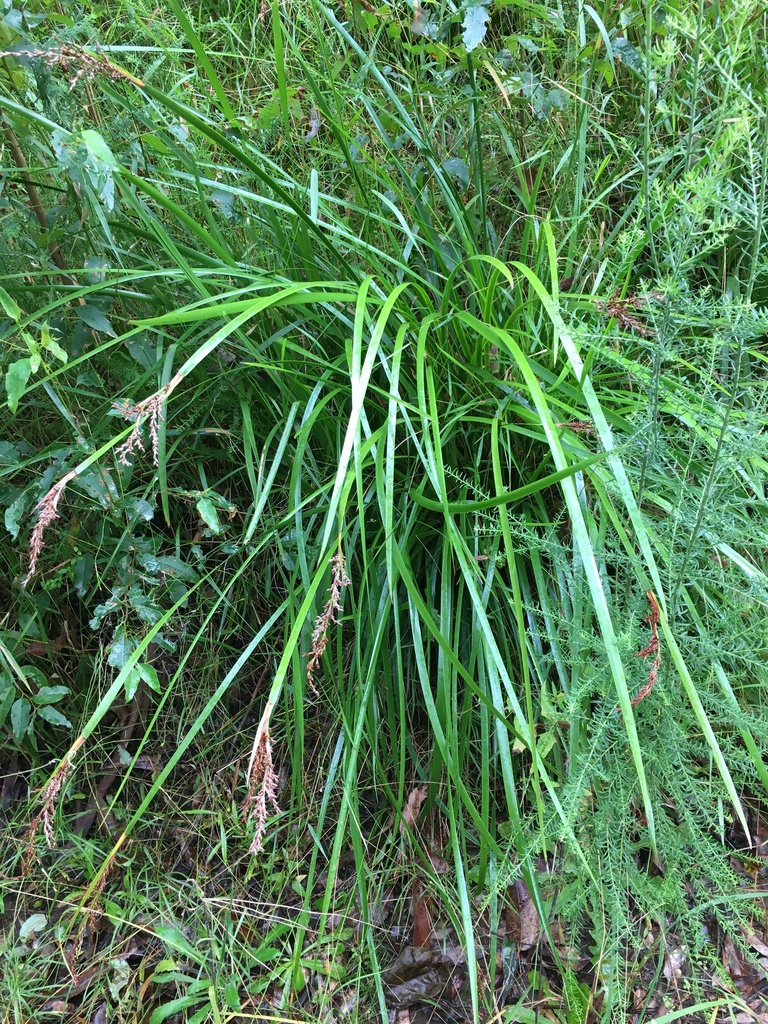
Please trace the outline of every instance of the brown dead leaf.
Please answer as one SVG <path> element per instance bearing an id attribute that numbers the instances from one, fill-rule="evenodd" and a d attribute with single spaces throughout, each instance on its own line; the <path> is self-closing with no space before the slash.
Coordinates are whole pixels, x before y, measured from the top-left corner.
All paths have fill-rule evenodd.
<path id="1" fill-rule="evenodd" d="M 427 857 L 436 875 L 450 873 L 451 871 L 451 866 L 445 858 L 430 849 L 427 853 Z"/>
<path id="2" fill-rule="evenodd" d="M 397 959 L 384 970 L 381 975 L 388 1007 L 392 1009 L 400 1009 L 424 1002 L 435 1002 L 448 995 L 453 986 L 454 976 L 454 966 L 441 954 L 423 948 L 410 946 L 403 949 Z"/>
<path id="3" fill-rule="evenodd" d="M 105 1002 L 101 1002 L 96 1009 L 92 1018 L 90 1024 L 108 1024 L 107 1005 Z"/>
<path id="4" fill-rule="evenodd" d="M 768 1013 L 760 1012 L 765 1004 L 761 1002 L 759 1006 L 737 1014 L 734 1019 L 736 1024 L 768 1024 Z"/>
<path id="5" fill-rule="evenodd" d="M 677 946 L 669 949 L 665 958 L 663 970 L 663 974 L 666 980 L 670 982 L 682 978 L 683 968 L 687 960 L 685 949 L 681 946 Z"/>
<path id="6" fill-rule="evenodd" d="M 33 641 L 25 647 L 25 653 L 31 656 L 43 658 L 47 656 L 49 652 L 48 646 L 44 643 L 36 641 Z"/>
<path id="7" fill-rule="evenodd" d="M 28 644 L 25 648 L 25 652 L 29 655 L 35 657 L 43 658 L 61 651 L 67 640 L 66 632 L 62 631 L 58 637 L 47 642 L 33 641 Z"/>
<path id="8" fill-rule="evenodd" d="M 726 935 L 723 945 L 722 957 L 724 965 L 728 971 L 731 978 L 735 980 L 742 977 L 743 975 L 740 959 L 735 945 L 730 937 Z"/>
<path id="9" fill-rule="evenodd" d="M 754 934 L 749 934 L 745 936 L 747 943 L 761 956 L 768 956 L 768 946 L 764 941 Z"/>
<path id="10" fill-rule="evenodd" d="M 538 941 L 541 929 L 540 920 L 533 901 L 523 880 L 519 879 L 510 887 L 509 892 L 512 904 L 511 912 L 507 916 L 507 934 L 512 941 L 517 942 L 521 950 L 526 950 L 535 946 Z"/>
<path id="11" fill-rule="evenodd" d="M 414 827 L 422 806 L 427 796 L 427 786 L 420 786 L 413 789 L 409 795 L 402 812 L 401 831 L 406 828 L 411 829 Z"/>
<path id="12" fill-rule="evenodd" d="M 412 943 L 414 947 L 429 949 L 432 930 L 432 922 L 427 903 L 425 894 L 420 883 L 416 879 L 413 883 L 412 902 L 413 924 L 413 936 Z"/>

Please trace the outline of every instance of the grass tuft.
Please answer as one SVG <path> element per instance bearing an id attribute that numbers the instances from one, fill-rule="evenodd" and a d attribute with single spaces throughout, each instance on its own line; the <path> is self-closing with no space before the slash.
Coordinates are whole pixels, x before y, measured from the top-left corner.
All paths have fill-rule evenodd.
<path id="1" fill-rule="evenodd" d="M 765 504 L 768 296 L 765 14 L 749 3 L 598 6 L 527 3 L 399 8 L 361 3 L 146 5 L 142 0 L 63 12 L 44 2 L 36 16 L 13 6 L 0 31 L 2 361 L 5 395 L 0 487 L 7 538 L 0 581 L 9 612 L 0 629 L 0 723 L 5 735 L 2 800 L 9 827 L 2 882 L 9 961 L 1 1019 L 20 1023 L 51 1012 L 162 1020 L 378 1018 L 430 1001 L 460 1020 L 607 1020 L 757 1013 L 748 983 L 764 922 L 768 549 Z M 397 971 L 423 963 L 416 996 Z"/>

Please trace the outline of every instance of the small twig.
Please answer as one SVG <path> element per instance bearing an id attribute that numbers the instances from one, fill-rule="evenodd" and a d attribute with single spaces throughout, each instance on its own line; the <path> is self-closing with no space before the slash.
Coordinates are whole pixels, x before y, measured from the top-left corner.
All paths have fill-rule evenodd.
<path id="1" fill-rule="evenodd" d="M 35 184 L 28 172 L 28 165 L 24 153 L 12 128 L 8 125 L 3 129 L 8 142 L 13 160 L 20 173 L 21 180 L 26 191 L 30 207 L 38 221 L 43 236 L 48 236 L 49 229 L 46 212 Z M 77 283 L 66 271 L 66 263 L 58 246 L 49 244 L 49 250 L 51 258 L 61 272 L 62 281 L 69 286 Z"/>

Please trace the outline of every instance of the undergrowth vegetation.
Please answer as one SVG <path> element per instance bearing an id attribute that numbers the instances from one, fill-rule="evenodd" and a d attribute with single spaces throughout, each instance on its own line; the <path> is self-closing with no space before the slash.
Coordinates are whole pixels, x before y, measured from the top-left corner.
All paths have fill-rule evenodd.
<path id="1" fill-rule="evenodd" d="M 4 514 L 0 697 L 6 830 L 1 873 L 6 927 L 3 1020 L 27 1023 L 51 1008 L 90 1017 L 106 999 L 125 1021 L 385 1017 L 409 1001 L 385 969 L 404 949 L 453 951 L 451 1019 L 580 1021 L 746 1006 L 722 966 L 724 945 L 752 964 L 764 910 L 768 649 L 768 448 L 765 10 L 753 2 L 435 4 L 211 3 L 7 3 L 0 31 L 0 299 L 4 398 L 0 493 Z M 447 1003 L 446 984 L 421 994 Z"/>

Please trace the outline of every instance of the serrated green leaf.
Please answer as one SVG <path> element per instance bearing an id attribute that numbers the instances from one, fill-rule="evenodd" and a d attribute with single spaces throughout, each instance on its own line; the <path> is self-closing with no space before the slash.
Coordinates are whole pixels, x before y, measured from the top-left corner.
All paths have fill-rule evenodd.
<path id="1" fill-rule="evenodd" d="M 154 625 L 162 616 L 162 611 L 158 607 L 152 594 L 146 594 L 139 585 L 134 585 L 129 588 L 127 594 L 128 600 L 131 607 L 139 617 L 143 621 L 150 625 Z"/>
<path id="2" fill-rule="evenodd" d="M 17 499 L 5 510 L 4 517 L 4 523 L 6 529 L 15 540 L 20 531 L 20 522 L 25 512 L 27 503 L 24 494 Z"/>
<path id="3" fill-rule="evenodd" d="M 174 969 L 176 962 L 172 959 L 167 959 L 160 962 L 159 968 L 153 975 L 153 983 L 160 984 L 167 984 L 171 982 L 180 982 L 186 986 L 197 981 L 189 975 Z"/>
<path id="4" fill-rule="evenodd" d="M 6 441 L 0 441 L 0 466 L 14 466 L 18 465 L 19 459 L 19 452 L 15 445 Z"/>
<path id="5" fill-rule="evenodd" d="M 198 996 L 186 996 L 175 999 L 154 1010 L 149 1020 L 150 1024 L 161 1024 L 169 1017 L 181 1011 L 189 1008 L 199 1003 L 204 998 L 203 994 Z M 211 1009 L 209 1005 L 205 1007 L 206 1013 Z"/>
<path id="6" fill-rule="evenodd" d="M 189 1018 L 188 1024 L 204 1024 L 212 1018 L 210 1017 L 211 1011 L 211 1004 L 209 1003 L 202 1006 L 193 1016 Z"/>
<path id="7" fill-rule="evenodd" d="M 172 925 L 156 925 L 155 932 L 160 939 L 168 946 L 172 949 L 183 953 L 194 962 L 201 962 L 199 954 L 180 930 L 176 927 Z"/>
<path id="8" fill-rule="evenodd" d="M 85 279 L 88 284 L 102 284 L 106 279 L 106 272 L 112 268 L 112 264 L 110 261 L 98 256 L 90 256 L 84 261 Z"/>
<path id="9" fill-rule="evenodd" d="M 95 565 L 95 557 L 91 554 L 84 554 L 79 557 L 75 563 L 74 573 L 75 581 L 75 587 L 79 597 L 83 597 L 87 591 L 90 579 L 91 579 Z"/>
<path id="10" fill-rule="evenodd" d="M 4 691 L 0 697 L 0 729 L 4 726 L 9 711 L 15 697 L 16 692 L 15 688 L 12 684 L 8 689 Z"/>
<path id="11" fill-rule="evenodd" d="M 105 509 L 109 509 L 119 498 L 119 493 L 111 474 L 102 467 L 97 470 L 91 471 L 80 474 L 77 479 L 77 485 L 93 498 Z"/>
<path id="12" fill-rule="evenodd" d="M 23 674 L 27 681 L 31 681 L 35 686 L 39 688 L 47 686 L 47 677 L 41 669 L 35 666 L 30 665 L 23 668 Z"/>
<path id="13" fill-rule="evenodd" d="M 94 615 L 90 622 L 91 628 L 95 630 L 99 628 L 104 618 L 118 610 L 122 596 L 124 593 L 124 588 L 118 587 L 113 589 L 112 594 L 108 600 L 102 604 L 98 605 L 94 608 Z"/>
<path id="14" fill-rule="evenodd" d="M 81 136 L 86 151 L 79 167 L 88 177 L 93 188 L 110 212 L 114 207 L 114 177 L 113 173 L 119 166 L 117 161 L 101 134 L 91 129 L 82 130 Z"/>
<path id="15" fill-rule="evenodd" d="M 135 668 L 149 687 L 157 693 L 161 693 L 161 685 L 156 671 L 153 666 L 145 663 L 138 663 Z"/>
<path id="16" fill-rule="evenodd" d="M 53 725 L 66 728 L 71 728 L 71 722 L 60 712 L 55 708 L 48 705 L 39 708 L 37 713 L 39 717 Z"/>
<path id="17" fill-rule="evenodd" d="M 63 364 L 66 364 L 68 360 L 68 355 L 53 337 L 50 330 L 49 326 L 46 322 L 42 327 L 41 332 L 41 344 L 44 349 L 49 352 Z"/>
<path id="18" fill-rule="evenodd" d="M 33 696 L 33 700 L 36 705 L 43 705 L 52 704 L 57 702 L 70 692 L 67 686 L 60 685 L 58 686 L 44 686 L 39 689 L 37 693 Z"/>
<path id="19" fill-rule="evenodd" d="M 224 994 L 224 998 L 228 1008 L 236 1012 L 241 1011 L 241 1002 L 239 994 L 239 986 L 237 978 L 230 978 L 225 987 Z"/>
<path id="20" fill-rule="evenodd" d="M 487 7 L 482 4 L 478 4 L 466 10 L 462 24 L 463 31 L 462 40 L 468 53 L 482 44 L 487 32 L 487 27 L 490 17 Z"/>
<path id="21" fill-rule="evenodd" d="M 566 1016 L 567 1024 L 586 1024 L 591 998 L 590 988 L 585 983 L 579 983 L 575 973 L 570 969 L 565 972 L 564 983 L 564 992 L 566 1004 Z"/>
<path id="22" fill-rule="evenodd" d="M 117 1001 L 121 992 L 129 982 L 131 977 L 132 971 L 127 961 L 121 957 L 114 957 L 109 962 L 110 974 L 108 980 L 108 986 L 111 997 L 113 1001 Z"/>
<path id="23" fill-rule="evenodd" d="M 130 702 L 136 694 L 142 676 L 135 665 L 127 675 L 124 682 L 124 686 L 126 702 Z"/>
<path id="24" fill-rule="evenodd" d="M 210 530 L 218 536 L 221 532 L 221 526 L 216 508 L 211 500 L 206 497 L 200 497 L 196 503 L 196 507 L 201 517 Z"/>
<path id="25" fill-rule="evenodd" d="M 157 361 L 157 349 L 148 335 L 142 332 L 134 336 L 125 340 L 124 344 L 133 359 L 137 362 L 145 369 L 151 369 Z"/>
<path id="26" fill-rule="evenodd" d="M 94 330 L 104 333 L 113 338 L 117 336 L 109 320 L 102 311 L 95 306 L 87 304 L 75 307 L 75 312 L 81 320 Z"/>
<path id="27" fill-rule="evenodd" d="M 8 366 L 5 377 L 5 386 L 8 399 L 8 403 L 11 413 L 16 414 L 19 402 L 25 391 L 27 383 L 32 372 L 32 366 L 30 358 L 24 358 L 16 361 Z"/>
<path id="28" fill-rule="evenodd" d="M 21 317 L 21 312 L 20 308 L 16 302 L 4 288 L 0 287 L 0 305 L 7 316 L 15 322 L 19 321 Z"/>
<path id="29" fill-rule="evenodd" d="M 641 77 L 644 73 L 644 59 L 641 54 L 626 37 L 618 37 L 613 40 L 613 48 L 616 59 L 625 64 L 636 74 Z"/>
<path id="30" fill-rule="evenodd" d="M 20 744 L 29 726 L 31 706 L 29 701 L 25 698 L 18 698 L 13 704 L 11 711 L 11 726 L 14 738 Z"/>
<path id="31" fill-rule="evenodd" d="M 147 522 L 152 521 L 154 514 L 154 506 L 146 499 L 130 496 L 120 501 L 120 507 L 125 510 L 128 520 L 132 522 L 141 519 Z"/>
<path id="32" fill-rule="evenodd" d="M 442 169 L 451 177 L 460 182 L 464 189 L 468 188 L 470 183 L 470 173 L 465 161 L 458 157 L 451 157 L 442 162 Z"/>
<path id="33" fill-rule="evenodd" d="M 122 669 L 128 661 L 137 644 L 134 641 L 126 636 L 122 627 L 118 627 L 111 645 L 107 661 L 110 666 L 118 669 Z"/>
<path id="34" fill-rule="evenodd" d="M 181 559 L 174 556 L 162 556 L 154 559 L 154 572 L 175 575 L 187 580 L 196 581 L 198 576 L 194 569 Z"/>
<path id="35" fill-rule="evenodd" d="M 22 923 L 19 929 L 19 941 L 24 942 L 32 935 L 39 935 L 47 926 L 48 920 L 45 914 L 39 913 L 33 914 Z"/>
<path id="36" fill-rule="evenodd" d="M 91 154 L 97 160 L 102 162 L 113 169 L 117 169 L 119 165 L 111 150 L 100 133 L 91 129 L 86 129 L 82 131 L 81 136 Z"/>

